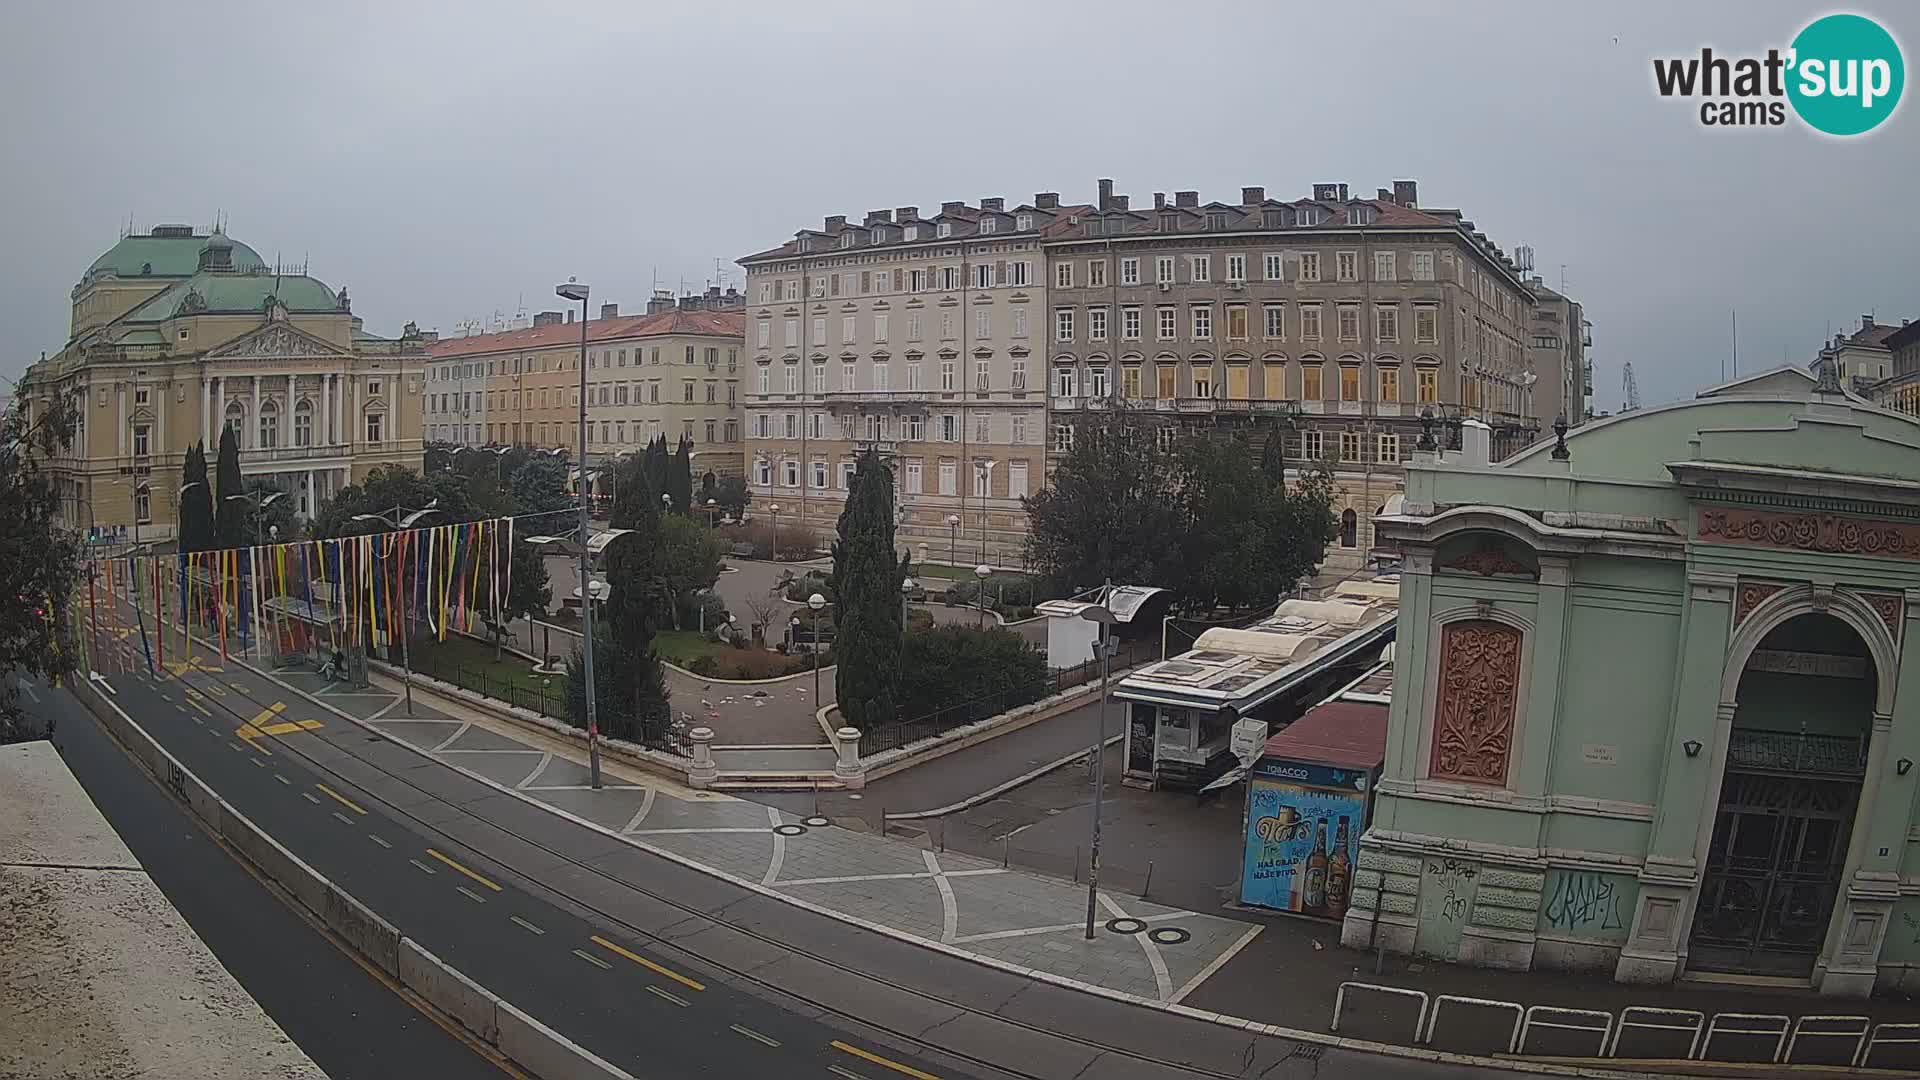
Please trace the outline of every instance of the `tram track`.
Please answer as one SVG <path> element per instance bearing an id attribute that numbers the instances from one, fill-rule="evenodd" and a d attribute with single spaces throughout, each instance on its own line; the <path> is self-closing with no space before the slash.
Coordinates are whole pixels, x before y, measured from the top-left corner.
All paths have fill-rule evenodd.
<path id="1" fill-rule="evenodd" d="M 1099 1057 L 1104 1055 L 1167 1071 L 1176 1076 L 1241 1080 L 1248 1072 L 1226 1072 L 1068 1033 L 1064 1033 L 864 971 L 825 954 L 800 947 L 606 871 L 517 830 L 452 802 L 358 752 L 349 740 L 333 739 L 325 728 L 302 732 L 349 756 L 390 781 L 428 797 L 434 805 L 451 808 L 470 821 L 653 902 L 766 947 L 855 978 L 871 986 L 1031 1035 L 1072 1045 Z M 989 1060 L 925 1039 L 923 1033 L 893 1027 L 799 992 L 693 950 L 657 932 L 634 925 L 616 913 L 584 899 L 552 890 L 516 865 L 383 798 L 336 772 L 280 735 L 266 736 L 276 751 L 284 751 L 316 771 L 340 779 L 416 829 L 473 850 L 514 876 L 520 888 L 587 912 L 625 932 L 769 994 L 967 1065 L 1021 1080 L 1050 1080 L 1045 1076 Z M 250 720 L 227 703 L 223 693 L 204 693 L 203 685 L 221 683 L 209 673 L 191 670 L 171 677 L 241 725 Z M 1296 1057 L 1304 1044 L 1247 1032 L 1250 1041 L 1243 1059 L 1251 1065 L 1258 1039 L 1271 1038 L 1288 1048 L 1282 1057 Z M 419 749 L 352 719 L 358 730 L 418 753 Z M 518 793 L 457 768 L 461 775 L 519 799 Z M 956 1016 L 924 1030 L 929 1031 L 949 1025 Z M 658 858 L 658 854 L 632 844 L 636 850 Z M 454 767 L 427 756 L 435 765 Z"/>

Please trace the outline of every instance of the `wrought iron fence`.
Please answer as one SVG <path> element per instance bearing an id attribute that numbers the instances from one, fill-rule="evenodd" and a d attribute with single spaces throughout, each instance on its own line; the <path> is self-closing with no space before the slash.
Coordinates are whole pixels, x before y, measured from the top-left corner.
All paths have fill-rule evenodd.
<path id="1" fill-rule="evenodd" d="M 1024 705 L 1099 680 L 1102 662 L 1095 658 L 1071 667 L 1052 669 L 1033 683 L 1016 686 L 966 702 L 942 708 L 918 717 L 875 727 L 863 732 L 860 741 L 860 754 L 864 757 L 909 746 Z M 1158 659 L 1158 641 L 1139 640 L 1121 643 L 1112 660 L 1112 670 L 1116 673 L 1140 663 Z"/>

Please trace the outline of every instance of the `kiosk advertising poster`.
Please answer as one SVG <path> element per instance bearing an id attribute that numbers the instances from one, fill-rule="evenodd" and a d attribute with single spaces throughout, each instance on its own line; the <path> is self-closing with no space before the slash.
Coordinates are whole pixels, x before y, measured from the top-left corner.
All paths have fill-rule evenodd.
<path id="1" fill-rule="evenodd" d="M 1349 900 L 1354 861 L 1367 807 L 1368 771 L 1270 759 L 1258 761 L 1250 774 L 1245 817 L 1246 842 L 1241 891 L 1242 903 L 1334 920 L 1343 917 Z"/>

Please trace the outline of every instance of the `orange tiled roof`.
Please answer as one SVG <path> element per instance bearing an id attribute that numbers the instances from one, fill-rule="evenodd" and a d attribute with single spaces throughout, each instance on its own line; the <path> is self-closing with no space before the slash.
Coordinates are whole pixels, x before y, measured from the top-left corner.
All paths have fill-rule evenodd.
<path id="1" fill-rule="evenodd" d="M 588 320 L 587 339 L 589 343 L 623 339 L 680 335 L 717 336 L 744 338 L 744 317 L 741 313 L 675 310 L 648 315 L 620 316 L 609 319 Z M 442 340 L 429 347 L 428 354 L 436 359 L 488 353 L 527 350 L 578 343 L 582 329 L 578 323 L 560 323 L 540 327 Z"/>

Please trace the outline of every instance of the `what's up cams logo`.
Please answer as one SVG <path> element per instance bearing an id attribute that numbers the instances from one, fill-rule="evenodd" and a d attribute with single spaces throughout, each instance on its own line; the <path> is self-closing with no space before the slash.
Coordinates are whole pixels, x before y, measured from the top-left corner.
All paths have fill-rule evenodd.
<path id="1" fill-rule="evenodd" d="M 1763 57 L 1725 57 L 1703 47 L 1698 56 L 1653 59 L 1655 88 L 1662 97 L 1697 99 L 1700 124 L 1710 127 L 1778 127 L 1787 124 L 1788 109 L 1810 128 L 1827 135 L 1845 137 L 1867 134 L 1882 125 L 1898 107 L 1904 86 L 1904 65 L 1899 45 L 1888 31 L 1874 20 L 1855 14 L 1831 14 L 1815 20 L 1799 31 L 1787 49 L 1769 48 Z"/>

